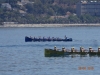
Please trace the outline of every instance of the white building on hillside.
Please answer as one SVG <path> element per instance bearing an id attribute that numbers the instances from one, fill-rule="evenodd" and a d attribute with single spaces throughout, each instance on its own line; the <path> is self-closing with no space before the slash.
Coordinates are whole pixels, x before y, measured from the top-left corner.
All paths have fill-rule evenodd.
<path id="1" fill-rule="evenodd" d="M 82 1 L 78 3 L 77 2 L 76 12 L 78 16 L 86 14 L 89 14 L 95 16 L 100 16 L 100 1 L 89 1 L 91 2 L 86 1 Z"/>
<path id="2" fill-rule="evenodd" d="M 29 0 L 21 0 L 22 5 L 23 4 L 25 4 L 29 3 Z"/>
<path id="3" fill-rule="evenodd" d="M 21 0 L 21 2 L 18 1 L 17 4 L 21 6 L 22 6 L 28 3 L 33 3 L 35 2 L 31 2 L 28 0 Z"/>
<path id="4" fill-rule="evenodd" d="M 2 3 L 1 6 L 1 8 L 6 8 L 11 10 L 12 8 L 10 4 L 8 3 Z"/>

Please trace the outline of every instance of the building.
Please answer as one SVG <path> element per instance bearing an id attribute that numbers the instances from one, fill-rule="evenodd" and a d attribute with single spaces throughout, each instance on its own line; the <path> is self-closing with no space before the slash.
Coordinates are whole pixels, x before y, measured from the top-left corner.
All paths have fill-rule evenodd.
<path id="1" fill-rule="evenodd" d="M 81 2 L 77 3 L 76 8 L 76 13 L 78 16 L 86 14 L 89 14 L 95 16 L 100 16 L 100 2 L 98 1 L 89 1 L 91 2 L 85 1 L 79 1 Z"/>
<path id="2" fill-rule="evenodd" d="M 21 6 L 22 6 L 29 3 L 31 4 L 35 3 L 28 0 L 21 0 L 21 2 L 19 1 L 16 3 Z"/>
<path id="3" fill-rule="evenodd" d="M 10 4 L 8 3 L 2 3 L 1 6 L 1 8 L 6 8 L 11 10 L 12 8 Z"/>
<path id="4" fill-rule="evenodd" d="M 23 5 L 29 3 L 29 0 L 21 0 L 21 2 Z"/>
<path id="5" fill-rule="evenodd" d="M 2 22 L 3 25 L 11 25 L 18 24 L 18 22 Z"/>
<path id="6" fill-rule="evenodd" d="M 25 16 L 26 12 L 22 10 L 19 10 L 19 13 L 23 15 L 21 16 Z"/>

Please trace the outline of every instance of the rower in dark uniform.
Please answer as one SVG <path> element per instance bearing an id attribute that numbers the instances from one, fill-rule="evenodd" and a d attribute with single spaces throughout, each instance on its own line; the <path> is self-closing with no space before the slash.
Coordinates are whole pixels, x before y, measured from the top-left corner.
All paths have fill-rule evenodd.
<path id="1" fill-rule="evenodd" d="M 65 39 L 67 39 L 66 35 L 65 34 Z"/>

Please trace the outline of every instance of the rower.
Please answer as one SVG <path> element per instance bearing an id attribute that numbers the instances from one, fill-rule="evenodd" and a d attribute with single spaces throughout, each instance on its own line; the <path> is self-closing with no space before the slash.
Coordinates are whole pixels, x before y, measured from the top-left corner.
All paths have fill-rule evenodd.
<path id="1" fill-rule="evenodd" d="M 73 46 L 71 49 L 71 52 L 75 52 L 75 50 Z"/>
<path id="2" fill-rule="evenodd" d="M 40 39 L 41 39 L 41 36 L 37 37 Z"/>
<path id="3" fill-rule="evenodd" d="M 35 37 L 34 38 L 35 40 Z"/>
<path id="4" fill-rule="evenodd" d="M 62 49 L 63 52 L 67 52 L 64 46 Z"/>
<path id="5" fill-rule="evenodd" d="M 93 52 L 92 47 L 89 47 L 89 52 Z"/>
<path id="6" fill-rule="evenodd" d="M 44 37 L 43 38 L 44 40 Z"/>
<path id="7" fill-rule="evenodd" d="M 56 45 L 55 47 L 54 45 L 54 50 L 57 51 Z"/>
<path id="8" fill-rule="evenodd" d="M 100 52 L 100 47 L 98 47 L 98 52 Z"/>
<path id="9" fill-rule="evenodd" d="M 67 39 L 66 35 L 65 34 L 65 39 Z"/>
<path id="10" fill-rule="evenodd" d="M 80 52 L 85 52 L 83 47 L 80 47 Z"/>

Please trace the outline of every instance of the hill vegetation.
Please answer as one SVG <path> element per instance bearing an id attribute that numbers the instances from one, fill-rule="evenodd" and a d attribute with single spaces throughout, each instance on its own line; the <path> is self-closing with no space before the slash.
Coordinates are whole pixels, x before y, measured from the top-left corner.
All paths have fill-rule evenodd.
<path id="1" fill-rule="evenodd" d="M 88 15 L 83 15 L 79 17 L 77 16 L 76 15 L 76 3 L 80 1 L 81 0 L 28 0 L 30 1 L 25 4 L 21 3 L 21 0 L 0 0 L 0 23 L 5 22 L 17 22 L 23 24 L 27 24 L 25 23 L 29 24 L 42 23 L 99 23 L 100 21 L 100 17 L 93 16 L 86 14 Z M 10 9 L 9 9 L 6 7 L 3 8 L 2 5 L 4 3 L 8 3 L 10 4 L 12 8 Z"/>

